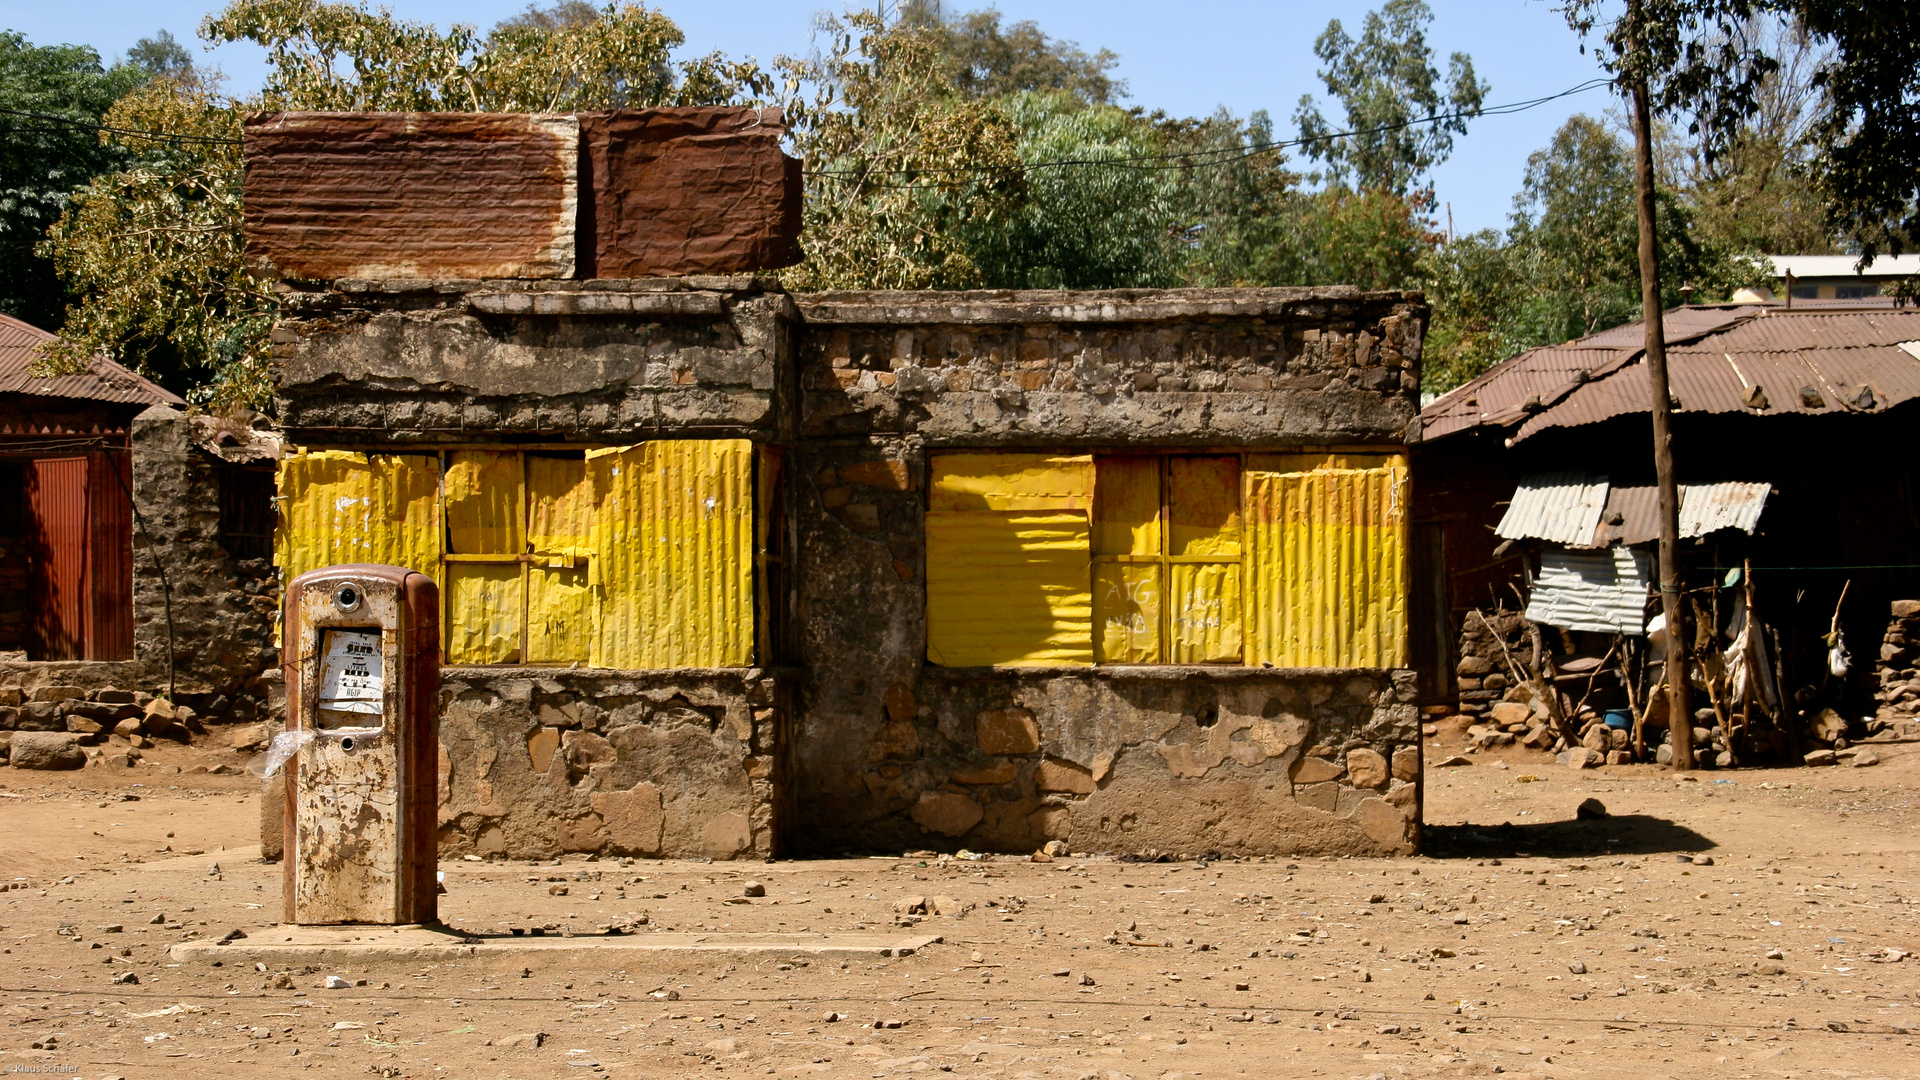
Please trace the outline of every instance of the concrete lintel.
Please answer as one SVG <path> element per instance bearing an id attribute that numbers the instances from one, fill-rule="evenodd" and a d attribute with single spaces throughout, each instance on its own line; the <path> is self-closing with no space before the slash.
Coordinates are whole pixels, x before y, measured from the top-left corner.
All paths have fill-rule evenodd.
<path id="1" fill-rule="evenodd" d="M 501 316 L 649 317 L 654 318 L 717 318 L 725 315 L 727 310 L 724 298 L 716 292 L 564 292 L 554 291 L 528 292 L 473 292 L 466 297 L 467 306 L 479 314 Z"/>
<path id="2" fill-rule="evenodd" d="M 563 937 L 479 937 L 441 928 L 349 926 L 342 927 L 282 926 L 260 930 L 224 944 L 211 938 L 172 945 L 169 955 L 173 961 L 339 965 L 467 959 L 555 959 L 577 964 L 597 955 L 608 958 L 681 953 L 764 959 L 788 956 L 825 959 L 874 959 L 907 956 L 943 940 L 938 934 L 736 934 L 671 932 Z"/>

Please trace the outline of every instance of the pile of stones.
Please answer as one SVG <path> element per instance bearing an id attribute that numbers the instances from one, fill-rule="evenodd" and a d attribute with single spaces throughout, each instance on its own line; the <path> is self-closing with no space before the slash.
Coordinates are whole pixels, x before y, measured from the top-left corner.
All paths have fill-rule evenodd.
<path id="1" fill-rule="evenodd" d="M 206 732 L 194 709 L 148 693 L 109 688 L 90 691 L 74 686 L 45 686 L 29 689 L 0 687 L 0 761 L 19 769 L 79 769 L 91 762 L 104 765 L 133 766 L 160 738 L 185 745 Z"/>

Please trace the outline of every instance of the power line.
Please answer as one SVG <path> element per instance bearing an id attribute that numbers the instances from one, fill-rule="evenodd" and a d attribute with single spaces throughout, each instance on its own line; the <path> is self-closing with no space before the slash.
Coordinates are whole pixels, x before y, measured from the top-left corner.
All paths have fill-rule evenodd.
<path id="1" fill-rule="evenodd" d="M 0 108 L 0 115 L 13 116 L 75 128 L 124 136 L 180 143 L 197 143 L 217 145 L 242 145 L 242 140 L 222 137 L 188 135 L 123 128 L 55 115 Z M 51 133 L 52 129 L 36 128 L 32 129 L 8 129 L 0 133 Z"/>
<path id="2" fill-rule="evenodd" d="M 883 170 L 807 170 L 804 175 L 842 181 L 863 181 L 876 176 L 922 176 L 946 174 L 976 175 L 998 173 L 1021 173 L 1039 169 L 1093 166 L 1126 168 L 1142 171 L 1159 171 L 1230 163 L 1272 151 L 1347 138 L 1395 131 L 1448 120 L 1516 114 L 1566 97 L 1613 84 L 1613 80 L 1596 78 L 1555 94 L 1481 109 L 1438 114 L 1369 128 L 1329 133 L 1325 135 L 1203 150 L 1136 155 L 1106 159 L 1086 158 L 1061 159 L 1012 165 L 982 165 Z M 900 188 L 931 188 L 939 185 L 871 185 Z"/>

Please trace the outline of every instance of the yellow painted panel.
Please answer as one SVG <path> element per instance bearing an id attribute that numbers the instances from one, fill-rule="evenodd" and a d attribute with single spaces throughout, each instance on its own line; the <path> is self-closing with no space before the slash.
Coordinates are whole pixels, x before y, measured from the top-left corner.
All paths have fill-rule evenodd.
<path id="1" fill-rule="evenodd" d="M 1241 566 L 1230 563 L 1176 563 L 1171 566 L 1173 581 L 1170 618 L 1173 664 L 1238 663 L 1243 656 L 1242 629 L 1244 607 Z"/>
<path id="2" fill-rule="evenodd" d="M 744 440 L 666 440 L 588 454 L 595 495 L 593 562 L 597 617 L 593 643 L 594 665 L 615 668 L 743 667 L 753 663 L 753 539 L 752 444 Z"/>
<path id="3" fill-rule="evenodd" d="M 374 563 L 403 566 L 440 580 L 441 521 L 438 496 L 439 460 L 431 455 L 369 455 L 343 451 L 297 453 L 281 461 L 278 473 L 279 512 L 275 538 L 276 561 L 288 579 L 310 570 L 344 563 Z"/>
<path id="4" fill-rule="evenodd" d="M 592 550 L 593 489 L 584 458 L 529 454 L 525 460 L 529 519 L 528 540 L 531 551 L 537 555 L 562 556 L 587 556 Z"/>
<path id="5" fill-rule="evenodd" d="M 1247 455 L 1246 468 L 1249 472 L 1290 473 L 1324 470 L 1372 470 L 1404 465 L 1404 456 L 1397 454 L 1362 451 L 1322 451 L 1279 453 L 1255 453 Z"/>
<path id="6" fill-rule="evenodd" d="M 449 665 L 518 663 L 521 659 L 521 622 L 525 590 L 520 563 L 453 563 L 447 565 L 448 615 L 444 633 L 445 661 Z"/>
<path id="7" fill-rule="evenodd" d="M 1376 469 L 1321 469 L 1292 473 L 1248 472 L 1246 482 L 1249 541 L 1249 662 L 1287 667 L 1397 667 L 1405 664 L 1407 628 L 1406 536 L 1407 478 L 1404 456 L 1370 455 L 1388 464 Z"/>
<path id="8" fill-rule="evenodd" d="M 1159 520 L 1161 507 L 1160 486 L 1160 458 L 1154 456 L 1118 455 L 1097 457 L 1092 539 L 1094 555 L 1160 554 Z"/>
<path id="9" fill-rule="evenodd" d="M 977 511 L 1090 510 L 1094 486 L 1093 458 L 1089 455 L 1067 456 L 1031 453 L 943 453 L 932 456 L 929 508 L 935 511 Z"/>
<path id="10" fill-rule="evenodd" d="M 445 480 L 445 498 L 450 554 L 525 554 L 521 455 L 516 452 L 460 451 L 450 453 Z"/>
<path id="11" fill-rule="evenodd" d="M 934 510 L 926 520 L 928 658 L 944 666 L 1089 664 L 1092 660 L 1092 612 L 1089 559 L 1089 529 L 1085 513 Z"/>
<path id="12" fill-rule="evenodd" d="M 591 657 L 592 635 L 592 596 L 588 581 L 588 571 L 583 567 L 546 567 L 537 563 L 529 567 L 527 611 L 527 662 L 532 663 L 588 662 Z"/>
<path id="13" fill-rule="evenodd" d="M 1208 556 L 1236 556 L 1240 553 L 1241 513 L 1240 461 L 1232 456 L 1189 457 L 1179 456 L 1169 461 L 1171 555 Z"/>
<path id="14" fill-rule="evenodd" d="M 1161 604 L 1160 566 L 1153 563 L 1130 563 L 1096 562 L 1093 569 L 1093 615 L 1096 632 L 1097 661 L 1101 663 L 1148 664 L 1160 662 L 1159 635 Z"/>

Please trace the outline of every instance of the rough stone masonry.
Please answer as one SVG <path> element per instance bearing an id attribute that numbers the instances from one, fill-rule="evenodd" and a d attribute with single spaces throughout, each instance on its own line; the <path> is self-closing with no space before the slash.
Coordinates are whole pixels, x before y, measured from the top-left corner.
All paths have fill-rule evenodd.
<path id="1" fill-rule="evenodd" d="M 1285 667 L 1243 663 L 941 666 L 928 660 L 928 485 L 941 453 L 1287 452 L 1403 449 L 1414 430 L 1425 307 L 1418 294 L 1362 292 L 1353 288 L 1035 292 L 787 294 L 774 279 L 726 275 L 576 280 L 365 278 L 289 282 L 274 341 L 278 404 L 289 442 L 307 449 L 425 455 L 486 446 L 555 453 L 665 439 L 748 439 L 781 465 L 765 471 L 752 664 L 729 668 L 629 670 L 513 663 L 449 667 L 444 674 L 440 813 L 443 852 L 531 856 L 568 852 L 724 858 L 910 848 L 1026 851 L 1058 839 L 1074 850 L 1161 853 L 1406 853 L 1419 844 L 1420 741 L 1413 672 L 1403 667 Z"/>

